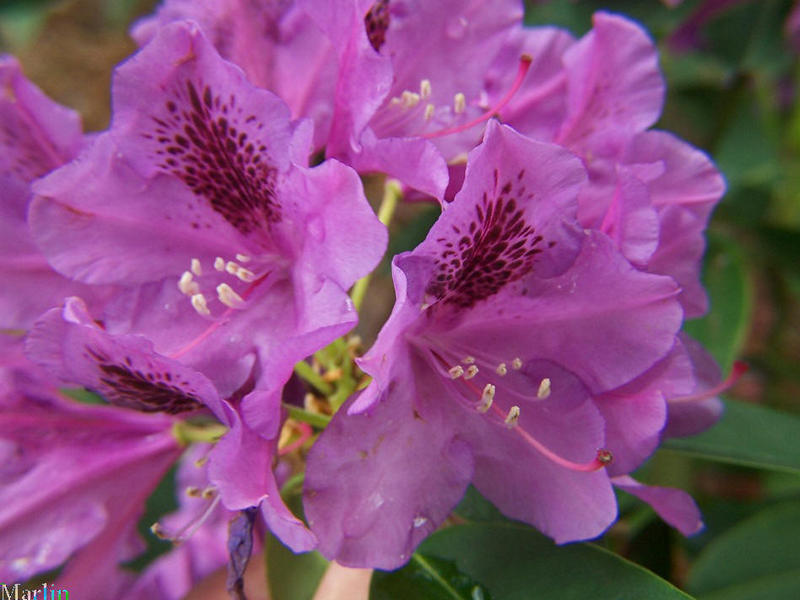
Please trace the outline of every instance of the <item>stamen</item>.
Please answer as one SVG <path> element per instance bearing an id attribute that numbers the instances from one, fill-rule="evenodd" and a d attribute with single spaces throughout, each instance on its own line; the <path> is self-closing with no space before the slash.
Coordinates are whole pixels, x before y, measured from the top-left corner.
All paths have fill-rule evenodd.
<path id="1" fill-rule="evenodd" d="M 214 263 L 214 269 L 218 271 L 224 271 L 225 269 L 225 260 L 221 257 L 216 257 Z"/>
<path id="2" fill-rule="evenodd" d="M 187 495 L 187 496 L 197 498 L 195 497 L 200 497 L 201 493 L 199 488 L 195 486 L 188 486 L 185 491 Z"/>
<path id="3" fill-rule="evenodd" d="M 470 365 L 466 370 L 464 377 L 465 380 L 469 380 L 477 375 L 479 371 L 478 367 L 474 365 Z"/>
<path id="4" fill-rule="evenodd" d="M 201 497 L 204 499 L 210 499 L 214 497 L 216 492 L 216 488 L 211 486 L 210 486 L 206 488 L 201 492 Z"/>
<path id="5" fill-rule="evenodd" d="M 210 313 L 205 296 L 200 293 L 191 295 L 191 303 L 194 308 L 199 314 L 208 316 Z"/>
<path id="6" fill-rule="evenodd" d="M 727 378 L 716 385 L 702 392 L 681 397 L 669 399 L 669 403 L 681 402 L 700 401 L 712 398 L 730 389 L 749 368 L 747 364 L 741 361 L 735 361 Z"/>
<path id="7" fill-rule="evenodd" d="M 404 107 L 408 108 L 412 108 L 419 104 L 420 100 L 420 95 L 416 93 L 407 90 L 402 93 L 401 100 Z"/>
<path id="8" fill-rule="evenodd" d="M 466 98 L 462 92 L 459 92 L 454 95 L 454 111 L 457 115 L 463 113 L 466 107 Z"/>
<path id="9" fill-rule="evenodd" d="M 198 468 L 202 468 L 207 462 L 208 460 L 208 456 L 204 456 L 194 461 L 194 465 Z"/>
<path id="10" fill-rule="evenodd" d="M 243 267 L 239 267 L 235 274 L 236 277 L 242 281 L 249 283 L 255 281 L 256 277 L 253 272 Z"/>
<path id="11" fill-rule="evenodd" d="M 237 259 L 239 262 L 246 263 L 253 259 L 250 256 L 239 253 L 235 254 L 236 261 Z"/>
<path id="12" fill-rule="evenodd" d="M 216 288 L 220 302 L 231 308 L 240 308 L 244 306 L 245 302 L 243 298 L 238 294 L 226 283 L 221 283 Z"/>
<path id="13" fill-rule="evenodd" d="M 422 99 L 426 99 L 431 96 L 432 89 L 430 80 L 426 79 L 422 79 L 420 83 L 420 96 Z"/>
<path id="14" fill-rule="evenodd" d="M 237 271 L 242 267 L 233 261 L 228 261 L 225 265 L 225 271 L 232 275 L 236 275 Z"/>
<path id="15" fill-rule="evenodd" d="M 610 465 L 613 461 L 613 456 L 611 452 L 606 449 L 601 448 L 597 450 L 596 460 L 606 466 Z"/>
<path id="16" fill-rule="evenodd" d="M 482 392 L 481 401 L 476 409 L 481 413 L 486 413 L 491 406 L 493 401 L 496 389 L 493 384 L 486 384 Z"/>
<path id="17" fill-rule="evenodd" d="M 166 532 L 160 524 L 157 522 L 150 526 L 150 530 L 154 535 L 160 539 L 165 539 L 163 540 L 169 539 Z"/>
<path id="18" fill-rule="evenodd" d="M 532 59 L 529 55 L 525 54 L 520 57 L 519 68 L 515 79 L 511 87 L 505 96 L 494 107 L 475 119 L 465 124 L 446 129 L 424 134 L 422 137 L 429 139 L 460 132 L 468 129 L 478 124 L 488 120 L 500 112 L 508 103 L 521 86 L 524 79 L 531 65 Z"/>
<path id="19" fill-rule="evenodd" d="M 186 295 L 191 296 L 199 293 L 199 287 L 197 283 L 193 281 L 193 275 L 190 271 L 185 271 L 182 275 L 178 283 L 178 287 L 181 292 Z"/>
<path id="20" fill-rule="evenodd" d="M 514 370 L 518 370 L 522 368 L 522 363 L 521 358 L 517 357 L 512 360 L 512 367 Z"/>
<path id="21" fill-rule="evenodd" d="M 435 111 L 435 107 L 433 103 L 428 103 L 425 108 L 424 113 L 424 118 L 426 121 L 430 121 L 433 116 Z"/>
<path id="22" fill-rule="evenodd" d="M 518 423 L 520 415 L 520 411 L 519 407 L 515 405 L 510 408 L 504 422 L 507 428 L 511 429 L 515 427 Z"/>
<path id="23" fill-rule="evenodd" d="M 194 274 L 198 276 L 198 277 L 202 275 L 202 266 L 198 258 L 191 258 L 191 270 Z"/>
<path id="24" fill-rule="evenodd" d="M 476 360 L 474 356 L 469 355 L 462 359 L 462 363 L 469 365 L 475 364 Z"/>
<path id="25" fill-rule="evenodd" d="M 545 399 L 549 397 L 551 393 L 551 380 L 548 378 L 544 378 L 540 383 L 537 393 L 537 398 L 541 399 Z"/>
<path id="26" fill-rule="evenodd" d="M 507 368 L 506 363 L 500 363 L 496 369 L 496 373 L 501 376 L 505 376 L 508 372 Z"/>
<path id="27" fill-rule="evenodd" d="M 464 370 L 462 366 L 458 365 L 449 369 L 448 372 L 450 376 L 452 379 L 456 379 L 464 374 Z"/>

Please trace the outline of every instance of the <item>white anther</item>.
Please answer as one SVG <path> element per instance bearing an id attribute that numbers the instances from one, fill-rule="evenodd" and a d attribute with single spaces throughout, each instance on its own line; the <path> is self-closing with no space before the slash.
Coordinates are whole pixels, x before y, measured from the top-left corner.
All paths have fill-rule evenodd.
<path id="1" fill-rule="evenodd" d="M 456 379 L 464 374 L 464 370 L 462 366 L 458 365 L 456 365 L 448 370 L 449 375 L 452 379 Z"/>
<path id="2" fill-rule="evenodd" d="M 551 381 L 548 377 L 541 380 L 537 393 L 537 398 L 541 399 L 545 399 L 549 397 L 551 392 Z"/>
<path id="3" fill-rule="evenodd" d="M 397 97 L 392 97 L 390 101 L 390 105 L 395 106 L 399 105 L 402 101 L 401 98 Z"/>
<path id="4" fill-rule="evenodd" d="M 522 365 L 522 363 L 521 359 L 517 357 L 518 358 L 514 358 L 511 364 L 512 364 L 512 369 L 517 370 L 521 369 Z"/>
<path id="5" fill-rule="evenodd" d="M 192 497 L 200 497 L 201 492 L 199 488 L 195 486 L 188 486 L 185 491 L 187 496 Z"/>
<path id="6" fill-rule="evenodd" d="M 191 272 L 198 277 L 202 275 L 203 270 L 200 261 L 196 258 L 191 258 Z"/>
<path id="7" fill-rule="evenodd" d="M 207 305 L 206 299 L 204 295 L 200 293 L 191 295 L 191 303 L 194 308 L 199 314 L 204 315 L 210 315 L 210 311 Z"/>
<path id="8" fill-rule="evenodd" d="M 206 487 L 201 493 L 201 497 L 204 499 L 210 499 L 214 497 L 216 492 L 216 488 L 212 487 Z"/>
<path id="9" fill-rule="evenodd" d="M 424 525 L 428 522 L 427 518 L 422 516 L 418 516 L 413 519 L 413 526 L 416 528 L 422 527 Z"/>
<path id="10" fill-rule="evenodd" d="M 459 92 L 454 95 L 454 111 L 457 115 L 463 113 L 466 107 L 466 103 L 465 94 Z"/>
<path id="11" fill-rule="evenodd" d="M 475 363 L 475 358 L 472 356 L 466 356 L 461 362 L 468 365 L 471 365 Z"/>
<path id="12" fill-rule="evenodd" d="M 154 535 L 160 539 L 168 539 L 168 535 L 160 524 L 157 522 L 150 526 L 150 530 Z"/>
<path id="13" fill-rule="evenodd" d="M 433 116 L 435 111 L 435 107 L 433 103 L 428 103 L 425 108 L 424 113 L 424 118 L 427 122 L 431 120 Z"/>
<path id="14" fill-rule="evenodd" d="M 216 288 L 220 302 L 231 308 L 241 308 L 245 303 L 244 299 L 240 296 L 226 283 L 221 283 Z"/>
<path id="15" fill-rule="evenodd" d="M 218 271 L 224 271 L 225 269 L 225 260 L 221 257 L 216 257 L 214 263 L 214 269 Z"/>
<path id="16" fill-rule="evenodd" d="M 426 79 L 422 79 L 420 83 L 420 94 L 421 98 L 426 99 L 430 97 L 432 89 L 430 80 Z"/>
<path id="17" fill-rule="evenodd" d="M 412 108 L 416 106 L 420 101 L 420 95 L 416 93 L 407 90 L 402 93 L 402 102 L 405 108 Z"/>
<path id="18" fill-rule="evenodd" d="M 181 292 L 186 295 L 191 296 L 199 293 L 199 287 L 197 283 L 193 279 L 193 275 L 190 271 L 185 271 L 182 275 L 178 283 L 178 287 Z"/>
<path id="19" fill-rule="evenodd" d="M 470 365 L 466 370 L 464 377 L 466 379 L 470 379 L 474 377 L 478 374 L 479 370 L 477 366 L 474 365 Z"/>
<path id="20" fill-rule="evenodd" d="M 518 423 L 520 415 L 520 410 L 518 406 L 512 406 L 509 410 L 504 422 L 506 426 L 510 429 L 516 426 Z"/>
<path id="21" fill-rule="evenodd" d="M 501 363 L 497 366 L 496 371 L 496 373 L 501 376 L 505 376 L 508 372 L 507 367 L 505 363 Z"/>
<path id="22" fill-rule="evenodd" d="M 253 259 L 250 256 L 239 253 L 235 254 L 236 261 L 237 259 L 239 262 L 246 263 Z"/>
<path id="23" fill-rule="evenodd" d="M 481 401 L 476 409 L 481 413 L 486 413 L 491 406 L 493 401 L 496 389 L 493 384 L 486 384 L 482 392 Z"/>
<path id="24" fill-rule="evenodd" d="M 241 268 L 236 262 L 232 261 L 227 261 L 227 262 L 224 267 L 225 271 L 232 275 L 235 275 L 237 271 Z"/>
<path id="25" fill-rule="evenodd" d="M 243 267 L 239 267 L 235 273 L 235 276 L 239 279 L 244 282 L 253 282 L 256 278 L 255 274 L 251 271 Z"/>

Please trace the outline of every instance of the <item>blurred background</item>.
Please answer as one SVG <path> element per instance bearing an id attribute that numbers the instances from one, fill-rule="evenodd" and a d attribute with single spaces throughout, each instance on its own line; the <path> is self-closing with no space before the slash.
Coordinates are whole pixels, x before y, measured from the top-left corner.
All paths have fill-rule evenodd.
<path id="1" fill-rule="evenodd" d="M 700 503 L 708 528 L 699 536 L 686 540 L 655 517 L 650 509 L 623 497 L 620 521 L 600 543 L 685 588 L 700 598 L 800 598 L 800 407 L 800 86 L 800 13 L 792 27 L 793 0 L 685 0 L 672 7 L 657 0 L 623 0 L 608 2 L 560 0 L 528 3 L 526 18 L 529 25 L 561 25 L 579 37 L 591 27 L 591 13 L 602 8 L 640 20 L 657 42 L 669 93 L 659 128 L 668 130 L 710 153 L 727 179 L 728 191 L 715 213 L 708 234 L 704 279 L 713 304 L 709 315 L 686 325 L 687 332 L 704 343 L 726 372 L 737 357 L 751 367 L 727 396 L 743 403 L 733 403 L 718 430 L 689 444 L 675 443 L 657 453 L 638 475 L 644 480 L 689 489 Z M 126 34 L 131 21 L 153 9 L 154 0 L 0 0 L 0 51 L 18 56 L 28 77 L 59 102 L 80 111 L 87 131 L 104 129 L 110 120 L 109 85 L 112 67 L 136 49 Z M 439 210 L 425 203 L 402 205 L 393 224 L 389 255 L 414 247 L 424 236 Z M 368 346 L 391 308 L 393 296 L 386 260 L 370 290 L 359 332 Z M 172 501 L 169 497 L 152 501 L 155 515 Z"/>

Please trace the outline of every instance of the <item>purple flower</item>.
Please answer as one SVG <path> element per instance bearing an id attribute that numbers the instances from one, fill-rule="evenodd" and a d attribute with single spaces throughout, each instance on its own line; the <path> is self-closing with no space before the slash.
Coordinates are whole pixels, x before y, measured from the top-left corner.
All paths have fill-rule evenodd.
<path id="1" fill-rule="evenodd" d="M 263 437 L 244 424 L 233 404 L 223 399 L 209 378 L 192 368 L 155 352 L 150 341 L 139 335 L 111 335 L 95 324 L 80 299 L 68 299 L 63 309 L 54 309 L 42 316 L 26 339 L 26 352 L 32 360 L 63 381 L 81 385 L 101 395 L 111 403 L 140 411 L 211 417 L 229 429 L 209 454 L 208 476 L 225 507 L 232 510 L 261 506 L 263 516 L 270 529 L 288 545 L 298 551 L 312 549 L 316 540 L 282 502 L 272 470 L 281 418 L 279 405 L 270 407 L 272 413 L 264 418 L 274 419 L 275 434 Z"/>
<path id="2" fill-rule="evenodd" d="M 498 98 L 510 84 L 509 67 L 521 52 L 535 57 L 525 81 L 503 111 L 505 121 L 532 138 L 559 143 L 582 157 L 591 181 L 579 195 L 578 219 L 582 226 L 606 232 L 630 261 L 644 270 L 673 277 L 682 288 L 680 299 L 688 317 L 698 316 L 707 310 L 707 299 L 699 279 L 700 262 L 705 246 L 703 234 L 712 210 L 724 191 L 724 180 L 706 155 L 667 132 L 648 130 L 660 116 L 665 89 L 654 44 L 638 25 L 620 16 L 597 12 L 592 30 L 576 42 L 566 33 L 550 27 L 517 31 L 499 55 L 489 74 L 487 85 L 492 99 Z"/>
<path id="3" fill-rule="evenodd" d="M 116 70 L 113 87 L 113 125 L 76 161 L 39 182 L 29 216 L 34 236 L 53 266 L 70 277 L 93 284 L 110 283 L 128 286 L 101 315 L 109 334 L 139 333 L 152 341 L 156 353 L 177 360 L 207 375 L 223 397 L 229 397 L 253 377 L 256 384 L 243 400 L 241 410 L 250 425 L 267 439 L 275 437 L 280 419 L 277 398 L 295 363 L 354 326 L 356 314 L 344 291 L 378 262 L 386 244 L 386 232 L 367 204 L 357 173 L 333 160 L 312 168 L 306 167 L 312 133 L 309 121 L 291 122 L 286 104 L 269 92 L 252 87 L 237 67 L 222 60 L 195 24 L 177 23 L 163 27 L 150 44 Z"/>
<path id="4" fill-rule="evenodd" d="M 82 405 L 60 396 L 55 388 L 38 378 L 42 374 L 26 364 L 13 347 L 3 347 L 4 384 L 0 397 L 0 446 L 3 484 L 0 494 L 0 577 L 5 581 L 19 581 L 59 566 L 69 558 L 58 582 L 68 589 L 80 589 L 81 597 L 98 598 L 108 591 L 102 584 L 114 580 L 118 562 L 133 558 L 142 548 L 135 527 L 147 497 L 182 450 L 172 433 L 175 418 L 161 414 L 149 415 L 114 407 Z"/>
<path id="5" fill-rule="evenodd" d="M 148 600 L 154 598 L 165 600 L 179 600 L 185 597 L 198 582 L 211 573 L 225 566 L 228 561 L 227 539 L 229 522 L 236 514 L 226 510 L 218 503 L 208 480 L 205 458 L 210 450 L 209 445 L 195 444 L 183 456 L 176 473 L 176 490 L 179 500 L 179 509 L 159 520 L 159 531 L 178 542 L 175 547 L 152 563 L 120 597 L 124 600 Z"/>
<path id="6" fill-rule="evenodd" d="M 376 343 L 360 364 L 375 380 L 334 419 L 310 452 L 305 487 L 305 509 L 322 553 L 347 565 L 395 568 L 406 561 L 417 544 L 440 524 L 458 501 L 470 481 L 506 515 L 532 524 L 560 543 L 596 537 L 617 517 L 611 472 L 605 470 L 613 457 L 621 460 L 621 476 L 651 453 L 666 419 L 666 395 L 690 392 L 694 384 L 691 371 L 671 364 L 682 319 L 677 286 L 670 278 L 637 271 L 603 234 L 582 232 L 575 220 L 578 195 L 586 179 L 581 163 L 565 149 L 527 139 L 507 127 L 489 124 L 484 143 L 470 153 L 464 186 L 417 249 L 394 258 L 394 279 L 398 302 Z M 695 513 L 683 530 L 695 531 L 700 517 Z"/>
<path id="7" fill-rule="evenodd" d="M 0 97 L 0 275 L 4 282 L 0 295 L 0 329 L 27 329 L 42 312 L 61 303 L 64 297 L 79 294 L 91 299 L 100 299 L 104 290 L 90 291 L 89 287 L 66 279 L 52 269 L 31 239 L 26 222 L 31 182 L 74 158 L 83 144 L 80 120 L 76 113 L 52 101 L 24 77 L 18 63 L 13 57 L 0 57 L 0 86 L 4 90 Z"/>
<path id="8" fill-rule="evenodd" d="M 480 140 L 481 130 L 467 125 L 487 112 L 483 82 L 487 68 L 513 27 L 522 17 L 522 4 L 516 0 L 491 3 L 477 2 L 366 1 L 332 2 L 328 0 L 302 0 L 298 2 L 329 38 L 338 58 L 338 73 L 333 122 L 327 146 L 327 155 L 340 158 L 361 172 L 381 171 L 425 193 L 442 199 L 447 183 L 446 166 L 442 158 L 449 160 L 468 150 Z"/>
<path id="9" fill-rule="evenodd" d="M 305 12 L 298 8 L 293 1 L 269 2 L 255 2 L 244 0 L 218 0 L 214 2 L 195 2 L 191 0 L 166 0 L 154 15 L 141 20 L 133 27 L 131 34 L 141 47 L 152 40 L 160 28 L 174 21 L 189 19 L 199 24 L 223 58 L 236 64 L 244 70 L 250 82 L 257 86 L 275 92 L 289 105 L 293 118 L 306 117 L 314 121 L 314 147 L 318 149 L 324 146 L 331 124 L 336 83 L 336 56 L 328 39 Z"/>

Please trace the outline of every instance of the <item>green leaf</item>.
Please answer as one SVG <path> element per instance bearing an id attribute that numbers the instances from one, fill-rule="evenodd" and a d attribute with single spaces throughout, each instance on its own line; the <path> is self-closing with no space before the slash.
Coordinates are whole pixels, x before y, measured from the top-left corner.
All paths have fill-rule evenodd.
<path id="1" fill-rule="evenodd" d="M 415 553 L 408 565 L 394 572 L 386 572 L 376 571 L 371 579 L 370 600 L 392 600 L 400 598 L 409 598 L 429 600 L 490 600 L 491 596 L 485 587 L 475 582 L 468 576 L 460 572 L 453 561 Z"/>
<path id="2" fill-rule="evenodd" d="M 800 589 L 800 553 L 797 548 L 800 537 L 800 502 L 796 501 L 771 507 L 737 525 L 710 543 L 697 560 L 690 574 L 688 588 L 704 600 L 759 600 L 766 597 L 772 600 L 795 600 Z"/>
<path id="3" fill-rule="evenodd" d="M 265 550 L 267 569 L 267 579 L 271 598 L 295 600 L 310 600 L 314 593 L 328 565 L 328 561 L 318 552 L 310 552 L 302 554 L 295 554 L 273 535 L 268 533 L 265 543 Z"/>
<path id="4" fill-rule="evenodd" d="M 474 582 L 482 584 L 494 600 L 554 600 L 582 600 L 586 598 L 613 598 L 617 600 L 685 600 L 689 596 L 645 569 L 595 545 L 589 544 L 577 544 L 557 546 L 550 540 L 529 527 L 510 523 L 473 523 L 451 527 L 435 533 L 421 545 L 419 551 L 424 560 L 440 559 L 454 563 L 456 570 Z M 401 595 L 392 597 L 425 600 L 436 598 L 460 598 L 464 596 L 429 596 L 417 594 L 409 596 Z M 403 570 L 389 575 L 376 573 L 373 579 L 392 576 L 402 576 Z M 370 598 L 387 598 L 374 595 Z"/>
<path id="5" fill-rule="evenodd" d="M 710 237 L 710 243 L 705 265 L 704 280 L 710 296 L 711 312 L 703 318 L 685 323 L 684 329 L 691 336 L 701 342 L 720 364 L 724 371 L 729 370 L 734 361 L 740 354 L 749 329 L 752 304 L 752 290 L 753 286 L 740 245 L 734 240 L 719 234 Z"/>
<path id="6" fill-rule="evenodd" d="M 788 413 L 781 412 L 761 406 L 733 401 L 725 401 L 725 412 L 720 422 L 709 430 L 699 435 L 685 438 L 673 438 L 664 442 L 663 448 L 688 453 L 700 458 L 759 468 L 800 473 L 800 418 Z"/>

